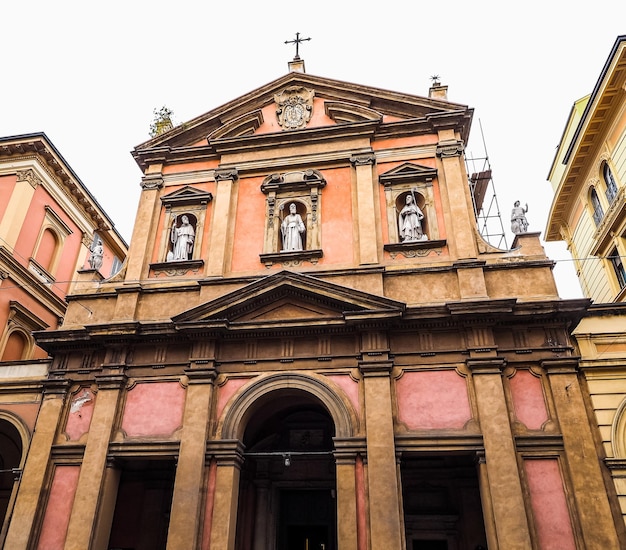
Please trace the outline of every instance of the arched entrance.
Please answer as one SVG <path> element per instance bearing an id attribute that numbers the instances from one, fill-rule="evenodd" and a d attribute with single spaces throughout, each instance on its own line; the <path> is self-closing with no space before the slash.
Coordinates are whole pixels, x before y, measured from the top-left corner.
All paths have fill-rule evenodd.
<path id="1" fill-rule="evenodd" d="M 0 547 L 2 546 L 6 533 L 15 496 L 15 491 L 16 483 L 20 476 L 23 456 L 23 441 L 21 432 L 13 423 L 8 421 L 0 416 Z"/>
<path id="2" fill-rule="evenodd" d="M 339 435 L 345 437 L 351 435 L 352 427 L 351 415 L 338 397 L 318 380 L 306 377 L 280 375 L 259 383 L 241 396 L 238 401 L 239 415 L 231 411 L 225 422 L 225 432 L 229 432 L 229 420 L 236 416 L 240 419 L 238 435 L 244 445 L 243 461 L 239 484 L 236 542 L 236 550 L 285 550 L 289 549 L 332 550 L 337 549 L 337 536 L 336 471 L 333 438 Z"/>

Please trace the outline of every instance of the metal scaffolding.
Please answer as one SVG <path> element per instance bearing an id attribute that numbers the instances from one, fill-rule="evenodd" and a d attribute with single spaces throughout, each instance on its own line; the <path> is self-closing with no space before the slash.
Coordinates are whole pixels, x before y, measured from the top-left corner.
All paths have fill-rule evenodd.
<path id="1" fill-rule="evenodd" d="M 495 190 L 493 177 L 481 124 L 479 119 L 481 140 L 484 153 L 482 156 L 474 156 L 467 151 L 465 157 L 466 169 L 468 176 L 468 183 L 470 188 L 477 225 L 479 232 L 486 241 L 493 246 L 500 249 L 508 249 L 507 241 Z"/>

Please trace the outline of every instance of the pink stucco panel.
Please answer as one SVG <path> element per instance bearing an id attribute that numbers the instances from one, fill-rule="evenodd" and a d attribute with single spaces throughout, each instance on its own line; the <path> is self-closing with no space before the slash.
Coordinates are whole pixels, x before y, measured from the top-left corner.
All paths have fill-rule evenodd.
<path id="1" fill-rule="evenodd" d="M 359 404 L 359 387 L 358 382 L 349 375 L 345 374 L 341 375 L 328 375 L 332 381 L 340 387 L 348 398 L 356 411 L 358 413 L 360 409 Z"/>
<path id="2" fill-rule="evenodd" d="M 526 370 L 518 370 L 515 374 L 509 381 L 516 418 L 525 425 L 528 429 L 539 430 L 548 419 L 548 415 L 541 380 L 530 372 Z"/>
<path id="3" fill-rule="evenodd" d="M 472 418 L 466 380 L 452 369 L 442 371 L 405 372 L 401 378 L 396 381 L 396 389 L 398 408 L 398 418 L 410 429 L 461 429 Z"/>
<path id="4" fill-rule="evenodd" d="M 67 420 L 65 430 L 64 430 L 70 441 L 78 441 L 82 435 L 88 432 L 93 413 L 95 402 L 95 395 L 89 388 L 82 388 L 71 399 L 70 409 Z"/>
<path id="5" fill-rule="evenodd" d="M 220 418 L 226 404 L 235 393 L 250 380 L 247 378 L 232 378 L 234 379 L 229 379 L 222 385 L 218 388 L 218 396 L 216 410 L 216 414 L 217 418 Z"/>
<path id="6" fill-rule="evenodd" d="M 62 550 L 64 547 L 71 510 L 73 503 L 80 471 L 80 466 L 57 466 L 55 470 L 37 548 L 39 550 Z"/>
<path id="7" fill-rule="evenodd" d="M 186 390 L 176 381 L 171 382 L 161 382 L 139 383 L 128 390 L 122 422 L 122 428 L 128 437 L 157 436 L 169 436 L 182 425 Z"/>
<path id="8" fill-rule="evenodd" d="M 531 504 L 540 548 L 544 550 L 576 550 L 576 545 L 561 475 L 557 459 L 528 459 L 523 462 L 529 487 Z"/>

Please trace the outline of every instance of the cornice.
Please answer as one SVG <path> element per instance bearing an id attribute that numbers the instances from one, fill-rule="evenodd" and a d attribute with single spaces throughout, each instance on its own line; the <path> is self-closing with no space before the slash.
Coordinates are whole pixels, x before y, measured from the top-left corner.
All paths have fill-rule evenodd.
<path id="1" fill-rule="evenodd" d="M 63 192 L 64 196 L 71 201 L 75 208 L 83 212 L 85 217 L 89 218 L 98 230 L 105 232 L 112 230 L 113 224 L 92 195 L 52 145 L 42 135 L 30 135 L 0 139 L 0 174 L 9 170 L 16 173 L 16 162 L 22 164 L 24 169 L 31 168 L 38 164 L 48 177 L 49 181 L 54 181 Z M 1 165 L 4 160 L 10 160 L 10 167 L 5 167 Z M 56 195 L 50 187 L 45 186 L 52 195 Z M 42 184 L 46 185 L 46 178 L 42 178 Z M 81 225 L 80 220 L 75 221 Z"/>

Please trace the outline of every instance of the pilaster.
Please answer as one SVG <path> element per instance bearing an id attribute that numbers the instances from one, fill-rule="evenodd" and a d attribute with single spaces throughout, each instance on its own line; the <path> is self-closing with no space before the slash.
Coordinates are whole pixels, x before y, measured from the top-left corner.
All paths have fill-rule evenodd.
<path id="1" fill-rule="evenodd" d="M 363 338 L 369 342 L 368 350 L 363 355 L 364 359 L 358 362 L 363 379 L 365 400 L 364 404 L 367 435 L 366 443 L 368 464 L 367 475 L 369 502 L 371 548 L 384 548 L 388 550 L 399 550 L 403 549 L 402 519 L 400 515 L 398 483 L 397 474 L 394 429 L 392 412 L 391 385 L 390 375 L 394 363 L 388 359 L 388 353 L 380 350 L 381 336 L 371 332 Z"/>
<path id="2" fill-rule="evenodd" d="M 3 240 L 2 244 L 13 249 L 17 242 L 18 237 L 27 219 L 27 214 L 36 189 L 42 182 L 41 178 L 31 169 L 18 170 L 16 174 L 16 184 L 10 197 L 0 224 L 0 234 Z"/>
<path id="3" fill-rule="evenodd" d="M 210 442 L 207 446 L 207 453 L 216 459 L 217 464 L 213 510 L 212 526 L 210 536 L 210 548 L 225 550 L 234 550 L 236 529 L 238 501 L 240 472 L 243 461 L 243 455 L 244 445 L 238 440 L 219 440 Z"/>
<path id="4" fill-rule="evenodd" d="M 142 191 L 140 195 L 136 219 L 128 253 L 125 280 L 132 283 L 140 281 L 147 271 L 154 244 L 155 234 L 154 224 L 159 218 L 159 211 L 161 207 L 159 199 L 160 191 L 164 184 L 161 172 L 161 165 L 154 165 L 148 168 L 149 172 L 141 180 Z"/>
<path id="5" fill-rule="evenodd" d="M 455 236 L 447 241 L 453 254 L 460 259 L 469 258 L 476 258 L 478 252 L 475 237 L 475 222 L 471 198 L 469 194 L 469 188 L 462 156 L 464 148 L 463 143 L 457 140 L 452 130 L 440 130 L 439 135 L 439 142 L 437 146 L 436 154 L 440 160 L 444 177 L 440 185 L 442 196 L 447 203 L 449 211 L 447 219 L 447 234 Z"/>
<path id="6" fill-rule="evenodd" d="M 207 430 L 213 392 L 213 385 L 216 375 L 213 365 L 208 368 L 192 368 L 185 371 L 188 378 L 183 424 L 172 504 L 167 543 L 167 548 L 173 550 L 184 548 L 197 548 L 200 533 L 198 529 L 200 523 L 204 473 Z"/>
<path id="7" fill-rule="evenodd" d="M 378 227 L 377 221 L 375 199 L 375 187 L 372 168 L 375 162 L 375 153 L 368 152 L 352 156 L 350 160 L 355 169 L 356 175 L 356 191 L 357 205 L 355 217 L 358 221 L 358 239 L 359 261 L 360 265 L 375 264 L 379 262 L 378 253 L 377 234 L 375 228 Z"/>
<path id="8" fill-rule="evenodd" d="M 228 251 L 227 245 L 234 219 L 233 194 L 236 181 L 238 177 L 237 170 L 233 168 L 229 169 L 222 168 L 215 171 L 216 191 L 211 226 L 210 242 L 208 248 L 210 252 L 207 261 L 207 276 L 223 276 L 226 268 Z"/>
<path id="9" fill-rule="evenodd" d="M 490 536 L 490 540 L 497 538 L 498 548 L 509 550 L 526 550 L 532 548 L 531 540 L 515 446 L 502 380 L 502 370 L 505 365 L 504 360 L 499 358 L 469 359 L 467 365 L 472 375 L 485 451 L 486 471 L 481 478 L 481 489 L 488 477 L 489 491 L 487 495 L 481 490 L 482 497 L 491 500 L 485 503 L 492 508 L 496 532 Z"/>
<path id="10" fill-rule="evenodd" d="M 336 463 L 337 533 L 338 547 L 342 550 L 358 550 L 358 532 L 357 528 L 359 521 L 357 514 L 356 458 L 359 453 L 365 454 L 365 442 L 361 440 L 342 439 L 334 438 L 335 448 L 334 452 Z"/>
<path id="11" fill-rule="evenodd" d="M 93 535 L 95 531 L 94 527 L 97 523 L 97 514 L 104 484 L 108 447 L 115 420 L 120 395 L 127 381 L 126 375 L 103 375 L 96 377 L 98 391 L 90 426 L 89 437 L 86 445 L 80 472 L 75 498 L 70 517 L 66 539 L 65 550 L 83 550 L 91 547 Z"/>
<path id="12" fill-rule="evenodd" d="M 39 509 L 41 493 L 50 463 L 51 450 L 58 427 L 65 399 L 71 383 L 66 380 L 49 380 L 44 383 L 44 392 L 43 399 L 21 479 L 10 524 L 4 544 L 4 548 L 15 550 L 24 550 L 31 548 L 30 541 L 33 534 L 34 523 Z"/>
<path id="13" fill-rule="evenodd" d="M 578 377 L 578 361 L 576 357 L 544 360 L 541 365 L 546 371 L 562 435 L 579 519 L 584 538 L 584 543 L 587 548 L 620 548 L 620 542 L 612 520 L 613 516 L 611 511 L 598 457 L 598 451 L 595 444 Z"/>

